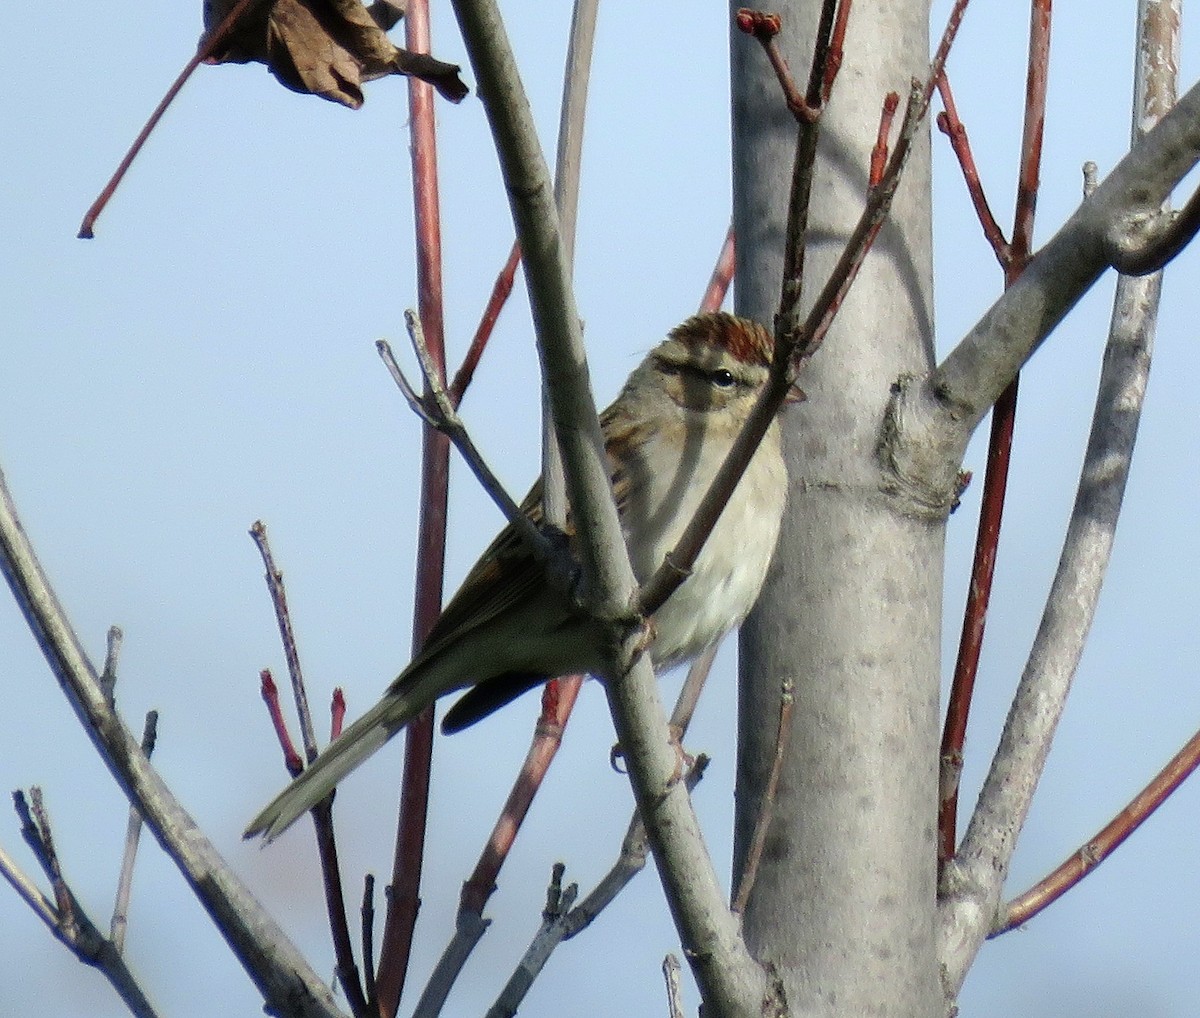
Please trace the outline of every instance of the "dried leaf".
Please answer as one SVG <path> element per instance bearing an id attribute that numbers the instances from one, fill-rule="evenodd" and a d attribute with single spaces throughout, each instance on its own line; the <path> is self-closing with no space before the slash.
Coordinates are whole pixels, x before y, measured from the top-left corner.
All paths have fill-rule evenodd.
<path id="1" fill-rule="evenodd" d="M 468 92 L 455 65 L 396 47 L 385 34 L 403 15 L 403 6 L 395 0 L 376 0 L 369 9 L 359 0 L 261 0 L 244 14 L 207 62 L 263 62 L 282 84 L 297 92 L 315 94 L 357 110 L 363 103 L 362 82 L 393 74 L 411 75 L 432 84 L 448 101 L 459 102 Z M 204 0 L 205 31 L 213 31 L 233 5 L 234 0 Z"/>

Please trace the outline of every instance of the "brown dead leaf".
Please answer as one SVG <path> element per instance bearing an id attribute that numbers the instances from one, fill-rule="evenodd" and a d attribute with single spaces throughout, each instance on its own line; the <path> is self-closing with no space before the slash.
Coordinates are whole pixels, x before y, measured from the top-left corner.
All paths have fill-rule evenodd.
<path id="1" fill-rule="evenodd" d="M 458 66 L 396 47 L 385 34 L 403 15 L 403 6 L 393 0 L 376 0 L 369 9 L 359 0 L 261 0 L 250 7 L 206 62 L 263 62 L 280 83 L 297 92 L 315 94 L 357 110 L 364 102 L 361 83 L 392 74 L 412 75 L 431 84 L 444 98 L 457 103 L 469 92 L 459 76 Z M 213 32 L 233 6 L 234 0 L 204 0 L 205 32 Z"/>

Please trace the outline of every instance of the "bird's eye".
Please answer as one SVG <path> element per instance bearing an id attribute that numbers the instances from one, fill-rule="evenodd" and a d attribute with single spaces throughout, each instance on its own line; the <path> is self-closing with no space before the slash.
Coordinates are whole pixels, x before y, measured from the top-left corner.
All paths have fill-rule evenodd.
<path id="1" fill-rule="evenodd" d="M 724 369 L 719 369 L 712 372 L 710 376 L 711 382 L 719 388 L 727 388 L 732 387 L 735 383 L 735 379 L 731 371 Z"/>

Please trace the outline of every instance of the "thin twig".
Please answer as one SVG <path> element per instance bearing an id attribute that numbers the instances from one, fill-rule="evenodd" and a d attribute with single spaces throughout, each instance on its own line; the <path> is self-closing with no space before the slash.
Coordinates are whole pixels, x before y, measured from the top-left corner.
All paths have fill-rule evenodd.
<path id="1" fill-rule="evenodd" d="M 681 982 L 681 964 L 675 954 L 667 954 L 663 960 L 662 968 L 667 996 L 668 1018 L 684 1018 Z"/>
<path id="2" fill-rule="evenodd" d="M 383 1018 L 396 1015 L 407 972 L 420 898 L 420 883 L 424 856 L 433 740 L 433 708 L 428 708 L 409 724 L 406 731 L 400 807 L 390 886 L 376 978 L 379 1012 Z M 438 379 L 445 384 L 445 362 L 440 204 L 438 191 L 437 146 L 433 88 L 410 75 L 408 87 L 419 315 Z M 421 505 L 413 615 L 413 649 L 419 650 L 440 613 L 443 591 L 449 471 L 449 444 L 445 436 L 428 427 L 423 430 Z M 429 0 L 408 0 L 405 21 L 406 48 L 413 53 L 430 52 Z"/>
<path id="3" fill-rule="evenodd" d="M 1000 919 L 988 936 L 996 936 L 1022 925 L 1055 901 L 1078 883 L 1098 866 L 1155 812 L 1162 803 L 1200 766 L 1200 731 L 1196 731 L 1184 746 L 1141 792 L 1099 832 L 1045 878 L 1004 906 Z"/>
<path id="4" fill-rule="evenodd" d="M 700 301 L 699 308 L 700 312 L 714 312 L 720 309 L 733 279 L 736 266 L 734 233 L 732 223 L 728 229 L 708 284 Z"/>
<path id="5" fill-rule="evenodd" d="M 791 722 L 794 699 L 791 677 L 786 677 L 781 691 L 780 708 L 773 761 L 759 809 L 743 869 L 731 906 L 732 911 L 739 915 L 743 914 L 755 882 L 760 861 L 773 815 L 776 795 L 792 726 Z"/>
<path id="6" fill-rule="evenodd" d="M 827 103 L 843 61 L 845 37 L 853 0 L 842 0 L 838 5 L 836 19 L 827 49 L 826 63 L 821 84 L 821 103 Z"/>
<path id="7" fill-rule="evenodd" d="M 101 689 L 111 705 L 115 704 L 115 688 L 117 680 L 117 673 L 118 661 L 123 641 L 123 632 L 119 627 L 114 625 L 109 628 L 106 639 L 106 654 L 103 669 L 100 678 Z"/>
<path id="8" fill-rule="evenodd" d="M 141 814 L 131 805 L 128 820 L 125 847 L 116 892 L 109 939 L 117 953 L 123 953 L 132 887 L 133 873 L 143 822 Z M 151 710 L 146 715 L 141 745 L 142 751 L 148 760 L 152 755 L 157 739 L 158 711 Z"/>
<path id="9" fill-rule="evenodd" d="M 186 82 L 203 61 L 214 53 L 241 17 L 251 5 L 266 0 L 238 0 L 214 31 L 202 37 L 196 53 L 188 62 L 164 95 L 133 142 L 110 179 L 85 214 L 77 235 L 78 239 L 93 239 L 96 222 L 150 135 Z"/>
<path id="10" fill-rule="evenodd" d="M 953 854 L 957 836 L 957 808 L 959 783 L 968 717 L 982 649 L 1003 516 L 1019 392 L 1017 375 L 996 401 L 993 411 L 976 544 L 957 659 L 949 697 L 940 755 L 942 775 L 938 824 L 938 856 L 941 866 Z M 1005 287 L 1010 287 L 1025 270 L 1031 254 L 1046 106 L 1051 18 L 1051 0 L 1032 0 L 1024 122 L 1013 227 L 1010 242 L 999 246 L 993 236 L 989 239 L 1004 272 Z M 949 93 L 944 74 L 939 79 L 944 104 Z M 986 236 L 990 227 L 979 212 Z M 946 112 L 953 111 L 952 98 Z"/>
<path id="11" fill-rule="evenodd" d="M 542 706 L 529 750 L 489 838 L 471 875 L 463 885 L 459 909 L 481 915 L 486 902 L 495 889 L 498 874 L 509 853 L 524 819 L 561 744 L 564 727 L 573 709 L 583 681 L 583 676 L 569 676 L 549 681 L 543 689 Z"/>
<path id="12" fill-rule="evenodd" d="M 1011 250 L 1001 227 L 995 218 L 987 199 L 969 141 L 967 129 L 959 117 L 947 76 L 943 73 L 939 78 L 937 84 L 944 108 L 936 118 L 937 127 L 948 138 L 959 164 L 970 197 L 985 237 L 1002 267 L 1006 267 L 1011 257 Z"/>
<path id="13" fill-rule="evenodd" d="M 735 13 L 735 23 L 740 30 L 756 39 L 762 47 L 775 73 L 788 108 L 798 122 L 811 124 L 820 116 L 820 110 L 809 105 L 799 90 L 786 61 L 779 49 L 776 38 L 781 29 L 781 20 L 778 14 L 742 8 Z"/>
<path id="14" fill-rule="evenodd" d="M 260 673 L 260 690 L 284 757 L 284 764 L 290 776 L 294 778 L 300 774 L 304 766 L 303 759 L 296 749 L 282 712 L 277 686 L 269 669 L 263 669 Z"/>
<path id="15" fill-rule="evenodd" d="M 375 906 L 374 902 L 375 890 L 375 876 L 368 872 L 364 878 L 364 887 L 361 908 L 361 942 L 364 973 L 363 982 L 369 1011 L 377 1012 L 377 999 L 374 944 Z"/>
<path id="16" fill-rule="evenodd" d="M 886 164 L 889 148 L 888 141 L 895 114 L 898 108 L 899 94 L 891 91 L 886 97 L 882 106 L 876 141 L 871 153 L 868 178 L 868 187 L 874 188 L 880 183 Z"/>
<path id="17" fill-rule="evenodd" d="M 492 499 L 538 561 L 548 563 L 554 559 L 554 548 L 546 537 L 508 493 L 486 462 L 471 438 L 468 429 L 453 407 L 450 394 L 435 377 L 426 376 L 426 395 L 419 398 L 406 378 L 386 340 L 379 340 L 376 344 L 379 353 L 393 378 L 414 409 L 428 424 L 447 436 L 459 451 L 484 490 Z M 419 320 L 411 311 L 406 311 L 405 316 L 413 346 L 417 350 L 423 373 L 429 369 L 428 352 Z"/>
<path id="18" fill-rule="evenodd" d="M 332 940 L 336 959 L 335 968 L 353 1014 L 358 1018 L 366 1018 L 367 1000 L 360 981 L 349 928 L 332 815 L 332 793 L 311 810 L 313 820 Z M 275 562 L 264 523 L 260 519 L 249 530 L 263 560 L 268 587 L 274 608 L 290 676 L 308 762 L 315 760 L 319 752 L 281 570 Z M 277 697 L 271 717 L 278 731 L 282 728 L 281 742 L 291 743 L 278 708 Z M 270 710 L 274 683 L 268 683 L 269 673 L 263 672 L 263 693 Z M 285 760 L 291 772 L 292 763 L 285 745 Z"/>
<path id="19" fill-rule="evenodd" d="M 575 905 L 578 889 L 574 883 L 565 889 L 561 888 L 563 872 L 562 864 L 556 864 L 548 892 L 548 901 L 542 924 L 509 980 L 487 1013 L 487 1018 L 508 1018 L 516 1013 L 521 1002 L 559 944 L 574 937 L 587 928 L 645 866 L 650 851 L 645 828 L 636 812 L 628 827 L 617 861 L 584 900 Z M 698 783 L 709 763 L 708 757 L 702 754 L 695 758 L 683 780 L 689 792 Z"/>
<path id="20" fill-rule="evenodd" d="M 257 520 L 248 531 L 260 553 L 266 571 L 265 576 L 276 617 L 296 705 L 307 761 L 311 763 L 317 757 L 319 750 L 298 653 L 294 630 L 292 625 L 282 573 L 275 563 L 269 543 L 265 522 Z"/>
<path id="21" fill-rule="evenodd" d="M 79 961 L 102 972 L 135 1018 L 156 1018 L 156 1012 L 116 946 L 104 936 L 87 915 L 62 875 L 40 789 L 32 788 L 29 802 L 21 792 L 14 793 L 14 805 L 22 823 L 22 833 L 38 861 L 50 877 L 57 904 L 50 903 L 1 851 L 0 862 L 6 876 L 54 936 L 69 949 Z"/>
<path id="22" fill-rule="evenodd" d="M 503 308 L 512 292 L 516 270 L 520 262 L 519 246 L 514 242 L 505 264 L 498 275 L 468 350 L 449 388 L 450 399 L 455 409 L 459 405 L 469 385 Z"/>

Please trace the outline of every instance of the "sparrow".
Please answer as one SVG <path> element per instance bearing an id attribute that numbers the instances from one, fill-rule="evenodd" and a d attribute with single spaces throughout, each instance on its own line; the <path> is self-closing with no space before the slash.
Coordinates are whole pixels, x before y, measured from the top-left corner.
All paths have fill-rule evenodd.
<path id="1" fill-rule="evenodd" d="M 418 655 L 389 686 L 379 703 L 351 725 L 249 823 L 244 836 L 272 840 L 333 791 L 337 784 L 435 700 L 450 692 L 467 689 L 441 722 L 443 733 L 458 732 L 554 676 L 598 672 L 603 667 L 601 628 L 547 581 L 542 567 L 510 524 L 488 547 L 439 617 Z M 635 576 L 643 584 L 676 545 L 766 383 L 773 350 L 771 332 L 754 321 L 718 312 L 695 315 L 674 329 L 633 371 L 617 398 L 600 416 L 615 501 Z M 654 614 L 648 653 L 657 671 L 695 658 L 745 619 L 760 591 L 778 538 L 786 498 L 787 482 L 778 416 L 771 424 L 686 579 Z M 536 524 L 542 521 L 541 481 L 537 482 L 521 507 Z M 794 388 L 787 402 L 803 398 Z M 572 537 L 570 517 L 564 531 Z"/>

